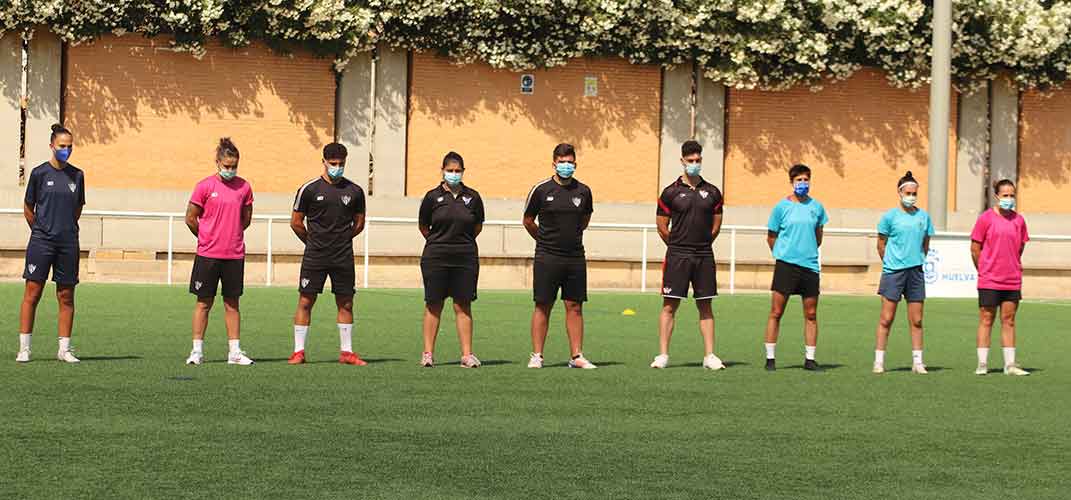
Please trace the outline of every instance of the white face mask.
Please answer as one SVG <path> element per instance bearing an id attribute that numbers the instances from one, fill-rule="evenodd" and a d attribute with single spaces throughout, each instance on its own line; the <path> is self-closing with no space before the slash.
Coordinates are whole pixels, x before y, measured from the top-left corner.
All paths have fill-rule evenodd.
<path id="1" fill-rule="evenodd" d="M 901 201 L 904 206 L 909 208 L 914 207 L 917 201 L 917 195 L 901 195 Z"/>

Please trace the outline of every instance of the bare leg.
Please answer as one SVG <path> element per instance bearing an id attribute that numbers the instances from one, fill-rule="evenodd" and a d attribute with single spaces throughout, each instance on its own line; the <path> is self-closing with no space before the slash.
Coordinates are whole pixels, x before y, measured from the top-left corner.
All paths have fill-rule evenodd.
<path id="1" fill-rule="evenodd" d="M 536 303 L 533 313 L 531 323 L 531 335 L 533 350 L 534 353 L 542 353 L 544 348 L 549 326 L 549 316 L 554 304 L 552 302 L 544 304 Z"/>
<path id="2" fill-rule="evenodd" d="M 56 291 L 58 306 L 58 336 L 67 338 L 71 337 L 75 311 L 75 290 L 73 286 L 58 286 Z"/>
<path id="3" fill-rule="evenodd" d="M 705 354 L 711 354 L 714 352 L 715 322 L 712 307 L 712 299 L 702 299 L 696 301 L 699 317 L 699 328 L 704 341 Z"/>
<path id="4" fill-rule="evenodd" d="M 299 293 L 299 300 L 294 318 L 294 324 L 300 326 L 309 326 L 311 322 L 311 312 L 317 299 L 317 295 L 313 294 Z"/>
<path id="5" fill-rule="evenodd" d="M 192 324 L 192 332 L 194 340 L 203 340 L 207 327 L 209 315 L 214 302 L 214 297 L 198 297 L 193 313 Z"/>
<path id="6" fill-rule="evenodd" d="M 765 343 L 776 343 L 778 339 L 779 335 L 780 322 L 784 312 L 788 297 L 780 292 L 772 291 L 771 296 L 771 307 L 768 319 L 765 337 Z"/>
<path id="7" fill-rule="evenodd" d="M 354 321 L 354 295 L 344 295 L 340 294 L 335 296 L 336 305 L 338 310 L 336 322 L 340 324 L 352 324 Z"/>
<path id="8" fill-rule="evenodd" d="M 991 341 L 990 339 L 992 327 L 996 313 L 996 307 L 980 307 L 979 320 L 979 324 L 977 334 L 977 348 L 989 348 Z"/>
<path id="9" fill-rule="evenodd" d="M 817 346 L 818 330 L 817 316 L 818 296 L 815 297 L 807 297 L 802 299 L 803 307 L 803 313 L 805 325 L 804 337 L 806 346 Z"/>
<path id="10" fill-rule="evenodd" d="M 567 300 L 563 300 L 566 310 L 566 328 L 570 346 L 571 356 L 576 356 L 582 353 L 582 349 L 584 333 L 583 310 L 583 303 Z"/>
<path id="11" fill-rule="evenodd" d="M 472 355 L 473 321 L 471 313 L 471 302 L 458 303 L 456 300 L 453 305 L 456 319 L 456 327 L 462 354 L 462 357 Z"/>
<path id="12" fill-rule="evenodd" d="M 32 333 L 34 328 L 36 310 L 42 295 L 45 284 L 44 282 L 26 281 L 25 285 L 24 294 L 20 309 L 20 333 Z"/>
<path id="13" fill-rule="evenodd" d="M 897 312 L 898 302 L 890 300 L 881 296 L 881 309 L 876 334 L 875 351 L 885 351 L 887 347 L 887 342 L 892 324 L 893 325 Z M 909 317 L 910 315 L 910 304 L 909 306 Z"/>
<path id="14" fill-rule="evenodd" d="M 423 352 L 434 352 L 434 348 L 441 319 L 441 313 L 444 305 L 443 301 L 437 304 L 425 303 L 425 310 L 423 318 L 423 339 L 424 343 Z"/>
<path id="15" fill-rule="evenodd" d="M 1011 301 L 1006 301 L 1001 304 L 1001 335 L 1002 347 L 1015 347 L 1016 334 L 1015 329 L 1015 320 L 1019 303 Z"/>
<path id="16" fill-rule="evenodd" d="M 227 334 L 229 340 L 236 340 L 240 339 L 240 320 L 239 297 L 224 297 L 225 317 L 225 323 Z"/>
<path id="17" fill-rule="evenodd" d="M 910 324 L 910 331 L 912 347 L 913 350 L 923 350 L 923 320 L 924 302 L 908 302 L 908 312 Z"/>
<path id="18" fill-rule="evenodd" d="M 680 304 L 680 299 L 666 297 L 663 300 L 663 307 L 660 314 L 659 323 L 659 340 L 660 354 L 668 356 L 669 346 L 675 324 L 675 316 Z"/>

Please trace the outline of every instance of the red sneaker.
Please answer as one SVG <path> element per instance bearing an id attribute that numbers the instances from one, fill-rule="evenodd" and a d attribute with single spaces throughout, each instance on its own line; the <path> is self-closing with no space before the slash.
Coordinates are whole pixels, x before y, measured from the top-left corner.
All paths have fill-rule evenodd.
<path id="1" fill-rule="evenodd" d="M 339 363 L 344 364 L 360 366 L 364 366 L 368 364 L 368 363 L 360 358 L 355 352 L 344 351 L 340 353 L 339 359 Z"/>
<path id="2" fill-rule="evenodd" d="M 289 358 L 287 363 L 291 365 L 302 364 L 306 363 L 305 362 L 305 355 L 304 350 L 294 352 Z"/>

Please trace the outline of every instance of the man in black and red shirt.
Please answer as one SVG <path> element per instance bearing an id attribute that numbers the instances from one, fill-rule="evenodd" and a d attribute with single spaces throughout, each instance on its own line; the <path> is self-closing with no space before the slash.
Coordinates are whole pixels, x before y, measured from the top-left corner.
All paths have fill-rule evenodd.
<path id="1" fill-rule="evenodd" d="M 566 328 L 571 350 L 571 359 L 568 366 L 572 368 L 593 369 L 597 367 L 582 354 L 583 326 L 582 305 L 587 299 L 586 264 L 583 242 L 583 232 L 588 226 L 594 208 L 591 190 L 573 177 L 577 162 L 574 147 L 568 144 L 558 144 L 552 154 L 554 175 L 533 187 L 527 198 L 523 221 L 526 230 L 536 242 L 533 270 L 533 282 L 535 307 L 531 324 L 533 350 L 528 364 L 528 368 L 543 368 L 543 349 L 548 330 L 548 317 L 560 290 L 566 310 Z"/>
<path id="2" fill-rule="evenodd" d="M 712 309 L 712 298 L 717 295 L 716 270 L 712 245 L 719 233 L 722 222 L 723 198 L 721 191 L 701 177 L 702 147 L 695 141 L 689 140 L 682 145 L 682 164 L 684 172 L 675 182 L 665 188 L 659 198 L 656 216 L 658 233 L 667 246 L 663 267 L 662 294 L 665 302 L 660 316 L 660 353 L 650 365 L 654 368 L 665 368 L 669 362 L 668 349 L 675 322 L 675 315 L 682 299 L 686 298 L 690 283 L 699 313 L 699 324 L 705 347 L 704 368 L 715 370 L 724 369 L 724 364 L 714 353 L 714 319 Z"/>

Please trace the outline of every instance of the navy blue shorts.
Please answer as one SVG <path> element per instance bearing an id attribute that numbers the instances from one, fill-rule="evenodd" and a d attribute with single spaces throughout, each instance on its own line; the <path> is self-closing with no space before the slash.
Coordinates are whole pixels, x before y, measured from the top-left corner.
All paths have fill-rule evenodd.
<path id="1" fill-rule="evenodd" d="M 26 258 L 23 278 L 28 281 L 43 282 L 47 280 L 51 268 L 53 281 L 58 285 L 67 286 L 73 286 L 79 284 L 79 272 L 80 250 L 78 244 L 58 244 L 42 240 L 31 238 L 26 248 Z"/>
<path id="2" fill-rule="evenodd" d="M 918 266 L 882 274 L 879 285 L 878 294 L 891 301 L 898 302 L 903 298 L 910 302 L 924 302 L 926 297 L 925 281 L 924 272 L 922 266 Z"/>

